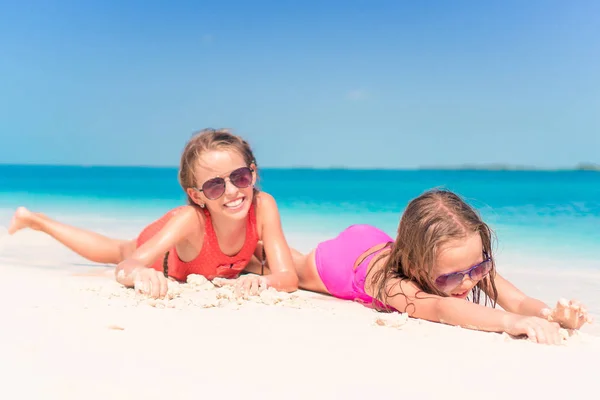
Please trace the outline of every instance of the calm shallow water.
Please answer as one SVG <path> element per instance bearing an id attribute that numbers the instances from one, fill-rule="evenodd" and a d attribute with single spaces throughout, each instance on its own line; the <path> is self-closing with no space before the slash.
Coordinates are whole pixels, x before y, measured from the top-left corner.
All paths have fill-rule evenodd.
<path id="1" fill-rule="evenodd" d="M 595 258 L 595 250 L 600 242 L 600 173 L 591 171 L 463 171 L 429 170 L 417 171 L 277 169 L 260 170 L 260 186 L 277 198 L 285 231 L 293 237 L 302 237 L 303 243 L 290 243 L 297 247 L 312 247 L 318 238 L 334 235 L 352 223 L 369 223 L 377 226 L 394 236 L 401 213 L 410 200 L 429 188 L 443 187 L 456 191 L 478 209 L 497 234 L 499 247 L 505 251 L 565 258 Z M 1 165 L 0 171 L 0 225 L 6 226 L 13 210 L 20 205 L 71 221 L 80 221 L 89 227 L 102 226 L 134 232 L 173 207 L 183 204 L 185 199 L 177 181 L 177 170 L 172 168 L 39 166 L 19 166 Z"/>

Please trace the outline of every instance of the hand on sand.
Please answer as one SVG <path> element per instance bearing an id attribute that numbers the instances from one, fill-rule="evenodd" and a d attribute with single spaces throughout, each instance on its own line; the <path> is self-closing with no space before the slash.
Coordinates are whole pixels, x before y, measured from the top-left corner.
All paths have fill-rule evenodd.
<path id="1" fill-rule="evenodd" d="M 243 298 L 247 300 L 248 296 L 259 295 L 263 291 L 267 289 L 267 284 L 266 277 L 249 274 L 248 275 L 244 275 L 236 279 L 229 279 L 215 278 L 214 282 L 222 286 L 227 285 L 234 286 L 234 293 L 237 298 Z"/>
<path id="2" fill-rule="evenodd" d="M 561 344 L 562 339 L 559 332 L 560 326 L 558 323 L 549 321 L 543 318 L 518 315 L 511 314 L 505 330 L 509 335 L 518 336 L 526 335 L 533 342 L 544 344 L 552 344 L 556 345 Z"/>
<path id="3" fill-rule="evenodd" d="M 586 322 L 591 323 L 592 319 L 585 308 L 576 300 L 567 301 L 566 299 L 561 298 L 554 309 L 546 309 L 542 311 L 542 315 L 548 319 L 548 321 L 559 323 L 562 328 L 569 329 L 580 329 Z"/>
<path id="4" fill-rule="evenodd" d="M 158 298 L 163 298 L 166 296 L 168 288 L 168 283 L 167 279 L 162 272 L 160 272 L 152 268 L 144 267 L 138 267 L 132 271 L 132 276 L 134 283 L 134 290 L 138 293 L 148 296 L 155 299 Z"/>

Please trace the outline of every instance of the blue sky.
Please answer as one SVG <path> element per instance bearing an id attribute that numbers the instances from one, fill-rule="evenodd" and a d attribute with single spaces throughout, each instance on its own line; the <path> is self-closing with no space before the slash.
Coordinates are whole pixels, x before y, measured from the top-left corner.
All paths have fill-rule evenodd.
<path id="1" fill-rule="evenodd" d="M 600 1 L 393 1 L 389 0 L 303 1 L 25 1 L 0 2 L 0 163 L 116 164 L 121 165 L 176 165 L 183 145 L 192 132 L 203 127 L 230 127 L 250 141 L 262 166 L 282 166 L 414 168 L 418 166 L 499 163 L 557 167 L 570 166 L 579 162 L 600 162 Z"/>

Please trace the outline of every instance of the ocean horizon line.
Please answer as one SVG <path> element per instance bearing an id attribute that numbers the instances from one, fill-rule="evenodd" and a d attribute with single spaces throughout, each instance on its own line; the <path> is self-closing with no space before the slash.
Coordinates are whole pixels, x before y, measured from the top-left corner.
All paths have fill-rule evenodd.
<path id="1" fill-rule="evenodd" d="M 585 171 L 600 172 L 600 164 L 590 163 L 581 163 L 571 167 L 540 167 L 505 164 L 486 164 L 442 165 L 436 166 L 434 165 L 398 168 L 384 167 L 367 167 L 333 166 L 328 167 L 300 165 L 294 166 L 258 166 L 262 170 L 271 170 L 284 171 L 289 170 L 300 171 L 304 170 L 325 171 L 399 171 L 413 172 L 422 171 L 482 171 L 515 172 L 564 172 Z M 90 169 L 112 169 L 116 168 L 135 169 L 176 170 L 180 167 L 176 165 L 155 165 L 133 164 L 72 164 L 38 163 L 4 163 L 0 162 L 0 168 L 5 167 L 37 168 L 44 167 Z"/>

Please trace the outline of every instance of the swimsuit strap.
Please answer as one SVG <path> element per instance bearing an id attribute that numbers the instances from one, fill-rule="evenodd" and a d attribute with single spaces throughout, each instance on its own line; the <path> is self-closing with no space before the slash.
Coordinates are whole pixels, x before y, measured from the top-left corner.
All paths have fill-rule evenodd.
<path id="1" fill-rule="evenodd" d="M 167 251 L 163 259 L 163 273 L 166 279 L 167 277 L 168 279 L 168 263 L 169 251 Z"/>
<path id="2" fill-rule="evenodd" d="M 267 260 L 266 259 L 266 254 L 264 246 L 264 244 L 263 242 L 262 248 L 262 252 L 261 269 L 261 276 L 264 275 L 264 268 Z"/>
<path id="3" fill-rule="evenodd" d="M 366 254 L 363 254 L 359 262 L 357 259 L 357 262 L 355 264 L 354 269 L 357 269 L 366 259 L 372 255 L 381 251 L 390 246 L 393 242 L 387 242 L 385 245 L 378 249 L 372 251 Z"/>

